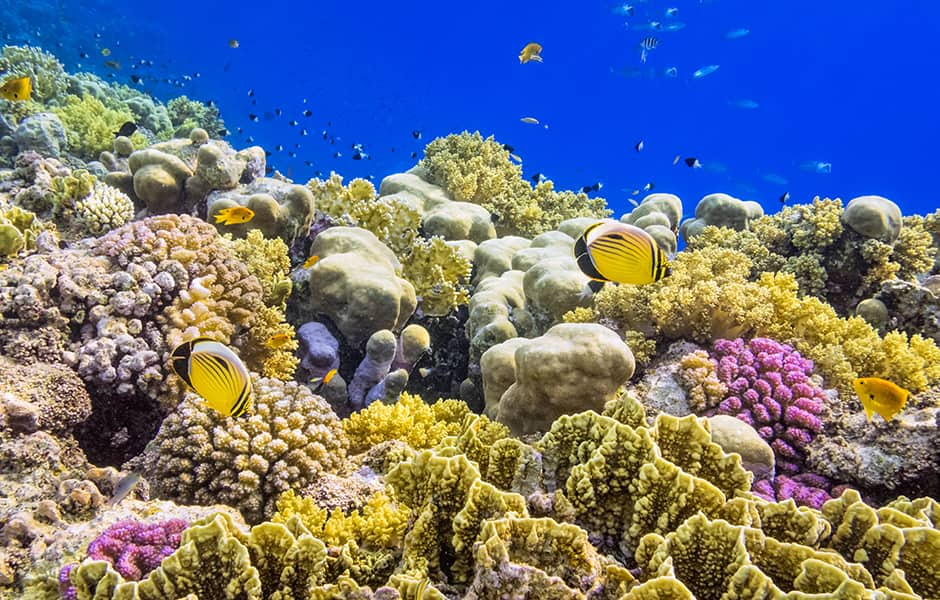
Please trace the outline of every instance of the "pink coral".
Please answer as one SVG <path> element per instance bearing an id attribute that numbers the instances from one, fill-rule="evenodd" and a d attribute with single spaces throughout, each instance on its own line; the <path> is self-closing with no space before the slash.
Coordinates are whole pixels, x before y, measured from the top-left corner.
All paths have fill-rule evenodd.
<path id="1" fill-rule="evenodd" d="M 718 379 L 727 386 L 728 394 L 715 412 L 734 416 L 753 426 L 772 447 L 776 455 L 778 472 L 792 475 L 800 472 L 808 446 L 823 427 L 819 417 L 825 397 L 824 391 L 811 382 L 813 363 L 789 346 L 767 338 L 755 338 L 745 343 L 741 338 L 733 340 L 717 340 L 714 345 L 714 357 Z"/>

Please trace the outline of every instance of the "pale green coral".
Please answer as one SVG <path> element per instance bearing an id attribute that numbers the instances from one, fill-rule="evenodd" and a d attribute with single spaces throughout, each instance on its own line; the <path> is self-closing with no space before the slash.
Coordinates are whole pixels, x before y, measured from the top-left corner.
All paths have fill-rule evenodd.
<path id="1" fill-rule="evenodd" d="M 533 236 L 555 228 L 564 220 L 575 217 L 588 216 L 602 218 L 611 214 L 602 198 L 590 199 L 584 193 L 556 192 L 551 181 L 540 183 L 534 188 L 522 178 L 522 169 L 510 160 L 509 152 L 491 136 L 485 139 L 478 133 L 464 132 L 433 140 L 425 149 L 425 157 L 419 164 L 419 168 L 425 170 L 429 181 L 444 188 L 454 200 L 474 203 L 482 206 L 495 216 L 497 231 L 502 234 Z"/>
<path id="2" fill-rule="evenodd" d="M 198 128 L 206 130 L 212 138 L 220 138 L 225 136 L 225 128 L 217 107 L 205 105 L 201 102 L 189 99 L 186 95 L 172 99 L 168 102 L 166 107 L 169 118 L 174 129 L 173 137 L 188 137 L 193 128 Z"/>
<path id="3" fill-rule="evenodd" d="M 89 95 L 79 96 L 69 95 L 61 106 L 56 106 L 51 109 L 59 118 L 65 127 L 70 151 L 84 159 L 96 159 L 100 153 L 111 149 L 115 133 L 126 121 L 133 121 L 134 115 L 126 109 L 115 109 L 106 107 L 101 101 Z"/>
<path id="4" fill-rule="evenodd" d="M 423 313 L 430 316 L 442 316 L 454 309 L 469 302 L 469 295 L 466 286 L 471 274 L 472 263 L 462 255 L 457 247 L 449 244 L 440 237 L 435 236 L 429 239 L 417 239 L 402 258 L 402 273 L 404 278 L 414 285 L 416 295 L 420 298 L 420 308 Z"/>
<path id="5" fill-rule="evenodd" d="M 24 210 L 15 205 L 5 210 L 0 210 L 0 256 L 13 256 L 23 250 L 33 250 L 36 246 L 36 238 L 46 227 L 32 212 Z"/>

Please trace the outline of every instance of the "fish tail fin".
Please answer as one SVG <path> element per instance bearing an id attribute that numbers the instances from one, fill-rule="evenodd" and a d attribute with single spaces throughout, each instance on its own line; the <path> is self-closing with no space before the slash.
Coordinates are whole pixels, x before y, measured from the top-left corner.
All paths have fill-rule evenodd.
<path id="1" fill-rule="evenodd" d="M 871 422 L 873 415 L 873 410 L 865 406 L 864 411 L 866 415 L 867 421 Z"/>
<path id="2" fill-rule="evenodd" d="M 534 55 L 531 59 L 531 60 L 542 64 L 543 60 L 540 55 Z"/>

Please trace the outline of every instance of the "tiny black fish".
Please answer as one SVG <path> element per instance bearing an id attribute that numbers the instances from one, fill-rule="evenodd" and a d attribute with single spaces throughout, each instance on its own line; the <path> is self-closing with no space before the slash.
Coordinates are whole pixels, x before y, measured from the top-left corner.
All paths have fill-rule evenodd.
<path id="1" fill-rule="evenodd" d="M 422 132 L 418 130 L 412 130 L 412 135 L 414 139 L 418 140 L 422 139 Z"/>
<path id="2" fill-rule="evenodd" d="M 283 150 L 283 146 L 279 144 L 275 146 L 275 150 L 278 151 L 278 152 Z"/>
<path id="3" fill-rule="evenodd" d="M 294 120 L 290 120 L 292 121 L 289 121 L 289 125 L 292 126 L 296 126 L 299 124 L 298 121 Z"/>
<path id="4" fill-rule="evenodd" d="M 305 129 L 301 129 L 300 134 L 302 136 L 306 136 L 308 135 L 308 131 Z"/>
<path id="5" fill-rule="evenodd" d="M 327 138 L 328 140 L 328 134 L 326 130 L 323 130 L 322 133 L 322 139 L 326 140 Z"/>
<path id="6" fill-rule="evenodd" d="M 502 144 L 502 148 L 508 152 L 513 153 L 515 149 L 514 148 L 514 147 L 508 144 Z"/>
<path id="7" fill-rule="evenodd" d="M 292 151 L 290 151 L 289 150 L 288 155 L 292 158 L 296 157 L 296 153 Z"/>
<path id="8" fill-rule="evenodd" d="M 246 139 L 246 143 L 252 143 L 254 142 L 254 138 L 251 136 L 250 136 Z"/>
<path id="9" fill-rule="evenodd" d="M 309 160 L 305 160 L 304 163 L 306 166 L 311 167 L 313 163 Z"/>
<path id="10" fill-rule="evenodd" d="M 137 124 L 131 121 L 126 121 L 115 133 L 115 137 L 123 136 L 128 137 L 132 135 L 138 128 Z"/>
<path id="11" fill-rule="evenodd" d="M 361 153 L 358 151 L 357 151 L 352 155 L 352 159 L 355 160 L 361 160 L 363 157 L 362 153 Z"/>
<path id="12" fill-rule="evenodd" d="M 79 55 L 79 57 L 83 59 L 87 59 L 89 58 L 89 54 L 85 52 L 81 52 Z"/>
<path id="13" fill-rule="evenodd" d="M 539 172 L 540 173 L 536 173 L 531 177 L 530 178 L 536 185 L 543 182 L 547 180 L 547 179 L 543 174 Z"/>
<path id="14" fill-rule="evenodd" d="M 253 113 L 248 115 L 250 120 L 254 122 L 259 122 L 259 118 L 255 113 L 254 115 Z"/>
<path id="15" fill-rule="evenodd" d="M 279 108 L 276 108 L 274 112 L 275 112 L 276 116 L 281 116 L 283 111 Z"/>
<path id="16" fill-rule="evenodd" d="M 690 157 L 683 159 L 686 165 L 691 168 L 701 168 L 702 166 L 701 162 L 696 158 Z"/>
<path id="17" fill-rule="evenodd" d="M 338 151 L 336 152 L 334 152 L 333 157 L 335 158 L 339 158 L 343 155 Z"/>
<path id="18" fill-rule="evenodd" d="M 780 199 L 781 204 L 786 204 L 790 197 L 790 193 L 789 192 L 785 192 L 784 194 L 780 196 L 779 201 Z"/>
<path id="19" fill-rule="evenodd" d="M 226 137 L 230 133 L 228 129 L 222 129 L 220 132 L 220 137 Z"/>
<path id="20" fill-rule="evenodd" d="M 640 140 L 634 147 L 636 152 L 640 152 L 644 149 L 644 144 L 643 140 Z"/>
<path id="21" fill-rule="evenodd" d="M 596 192 L 600 190 L 604 185 L 600 182 L 593 183 L 595 184 L 581 187 L 581 191 L 584 193 Z"/>
<path id="22" fill-rule="evenodd" d="M 273 154 L 271 152 L 266 150 L 265 152 L 265 156 L 268 157 L 269 157 Z"/>
<path id="23" fill-rule="evenodd" d="M 304 116 L 307 117 L 311 117 L 313 113 L 312 112 L 310 109 L 306 109 L 303 113 Z"/>
<path id="24" fill-rule="evenodd" d="M 242 134 L 243 132 L 242 128 L 240 127 L 239 126 L 236 130 L 236 131 L 238 134 Z"/>
<path id="25" fill-rule="evenodd" d="M 417 152 L 412 152 L 411 154 L 411 158 L 416 158 L 417 156 Z"/>
<path id="26" fill-rule="evenodd" d="M 249 89 L 247 94 L 249 97 L 253 97 L 254 95 L 254 91 L 253 89 Z"/>
<path id="27" fill-rule="evenodd" d="M 132 74 L 131 76 L 130 74 L 130 80 L 134 83 L 139 85 L 142 81 L 142 77 L 138 75 L 134 74 Z"/>

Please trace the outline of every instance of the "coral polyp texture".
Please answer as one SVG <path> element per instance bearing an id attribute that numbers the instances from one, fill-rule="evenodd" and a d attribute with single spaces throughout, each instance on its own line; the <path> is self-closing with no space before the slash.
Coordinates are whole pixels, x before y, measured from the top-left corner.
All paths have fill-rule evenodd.
<path id="1" fill-rule="evenodd" d="M 715 191 L 693 205 L 670 192 L 668 177 L 621 215 L 596 196 L 601 182 L 570 191 L 530 170 L 538 154 L 525 149 L 526 174 L 508 141 L 467 132 L 435 138 L 399 172 L 349 178 L 318 165 L 315 179 L 295 180 L 296 164 L 314 111 L 290 124 L 300 141 L 264 149 L 241 127 L 225 128 L 218 103 L 198 101 L 185 78 L 187 95 L 162 101 L 148 94 L 148 58 L 129 63 L 115 44 L 106 75 L 68 73 L 56 57 L 36 47 L 5 46 L 0 54 L 0 295 L 0 598 L 99 600 L 504 599 L 808 599 L 923 600 L 940 598 L 940 212 L 916 216 L 882 195 L 789 202 L 773 213 L 751 198 Z M 590 282 L 575 254 L 604 248 L 579 243 L 585 230 L 606 217 L 644 230 L 668 257 L 670 274 L 648 285 Z M 220 397 L 250 389 L 249 409 L 238 417 L 226 416 Z M 30 77 L 32 99 L 6 98 L 20 77 Z M 357 141 L 352 148 L 362 167 L 378 165 Z M 337 120 L 336 157 L 348 152 Z M 532 136 L 548 130 L 530 118 L 523 120 Z M 857 397 L 857 377 L 878 391 Z M 251 121 L 268 121 L 259 89 L 257 114 Z M 187 358 L 182 344 L 207 337 Z"/>

